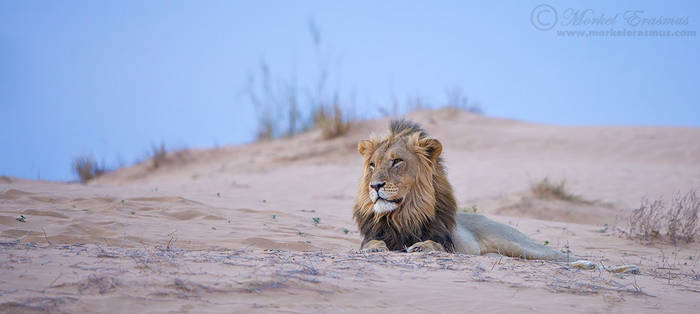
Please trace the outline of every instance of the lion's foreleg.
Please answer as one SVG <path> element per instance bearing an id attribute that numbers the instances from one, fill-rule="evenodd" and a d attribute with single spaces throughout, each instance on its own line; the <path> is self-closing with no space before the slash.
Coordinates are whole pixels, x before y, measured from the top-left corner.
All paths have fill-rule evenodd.
<path id="1" fill-rule="evenodd" d="M 408 252 L 420 252 L 439 251 L 444 252 L 446 251 L 442 245 L 434 241 L 430 240 L 415 243 L 405 250 Z"/>
<path id="2" fill-rule="evenodd" d="M 389 250 L 385 242 L 381 240 L 371 240 L 364 243 L 361 247 L 361 252 L 365 253 L 376 252 L 384 252 L 389 251 Z"/>

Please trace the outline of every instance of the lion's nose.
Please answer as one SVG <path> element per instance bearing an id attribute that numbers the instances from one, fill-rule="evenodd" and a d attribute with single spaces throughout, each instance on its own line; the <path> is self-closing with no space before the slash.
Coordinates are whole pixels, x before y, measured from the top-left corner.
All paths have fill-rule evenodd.
<path id="1" fill-rule="evenodd" d="M 378 192 L 381 188 L 385 186 L 386 183 L 384 182 L 379 182 L 377 183 L 371 183 L 370 186 L 372 188 Z"/>

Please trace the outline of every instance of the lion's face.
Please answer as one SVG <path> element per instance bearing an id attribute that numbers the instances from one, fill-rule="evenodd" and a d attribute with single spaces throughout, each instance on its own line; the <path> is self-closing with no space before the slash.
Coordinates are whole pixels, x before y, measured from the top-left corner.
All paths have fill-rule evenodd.
<path id="1" fill-rule="evenodd" d="M 400 141 L 390 146 L 384 147 L 376 150 L 369 158 L 366 172 L 369 177 L 369 183 L 367 187 L 370 199 L 374 203 L 373 210 L 378 213 L 388 212 L 392 211 L 398 207 L 405 197 L 410 187 L 414 185 L 419 163 L 415 155 L 408 151 L 405 141 Z"/>
<path id="2" fill-rule="evenodd" d="M 379 142 L 375 140 L 364 141 L 360 142 L 360 152 L 365 156 L 363 179 L 369 200 L 373 203 L 372 210 L 376 213 L 388 213 L 398 209 L 408 200 L 412 197 L 411 193 L 423 186 L 417 181 L 423 178 L 432 178 L 429 173 L 432 168 L 431 162 L 440 154 L 441 146 L 436 139 L 420 140 L 417 134 L 413 136 L 405 136 Z"/>

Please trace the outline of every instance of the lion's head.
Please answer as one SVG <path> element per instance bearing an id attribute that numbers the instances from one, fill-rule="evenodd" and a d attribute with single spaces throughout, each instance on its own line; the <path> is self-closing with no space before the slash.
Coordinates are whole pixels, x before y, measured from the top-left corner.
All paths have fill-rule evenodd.
<path id="1" fill-rule="evenodd" d="M 354 217 L 364 237 L 363 244 L 370 240 L 383 240 L 391 250 L 401 250 L 419 241 L 432 240 L 441 244 L 450 252 L 454 249 L 450 235 L 455 222 L 456 205 L 450 184 L 447 180 L 441 157 L 442 145 L 438 140 L 430 137 L 417 124 L 404 120 L 397 120 L 390 123 L 388 135 L 381 139 L 373 136 L 368 140 L 359 141 L 358 149 L 364 158 L 363 172 L 354 207 Z"/>

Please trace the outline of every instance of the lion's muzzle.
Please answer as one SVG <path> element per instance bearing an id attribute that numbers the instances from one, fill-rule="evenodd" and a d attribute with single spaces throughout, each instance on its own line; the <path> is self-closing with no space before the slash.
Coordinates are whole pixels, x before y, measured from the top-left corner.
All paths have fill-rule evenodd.
<path id="1" fill-rule="evenodd" d="M 392 211 L 399 207 L 399 205 L 404 198 L 397 197 L 399 190 L 395 185 L 384 182 L 378 183 L 373 182 L 370 186 L 369 193 L 371 199 L 374 203 L 373 207 L 373 211 L 377 213 L 383 213 Z"/>

